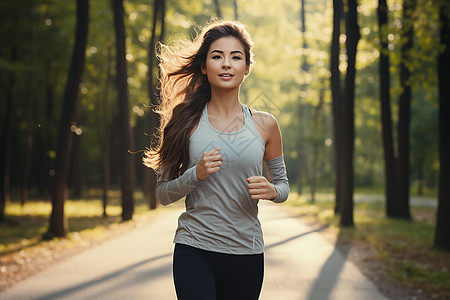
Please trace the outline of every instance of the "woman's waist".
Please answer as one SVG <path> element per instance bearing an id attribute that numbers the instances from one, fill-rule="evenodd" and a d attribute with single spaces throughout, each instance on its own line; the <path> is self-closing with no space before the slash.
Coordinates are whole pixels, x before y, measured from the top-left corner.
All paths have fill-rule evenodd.
<path id="1" fill-rule="evenodd" d="M 234 252 L 238 249 L 246 249 L 251 250 L 262 249 L 263 245 L 263 237 L 260 223 L 257 218 L 242 217 L 234 220 L 210 213 L 211 214 L 199 214 L 197 210 L 182 213 L 179 219 L 177 231 L 174 239 L 180 241 L 182 240 L 187 241 L 191 244 L 203 248 L 213 248 L 217 250 L 222 249 L 220 252 Z"/>

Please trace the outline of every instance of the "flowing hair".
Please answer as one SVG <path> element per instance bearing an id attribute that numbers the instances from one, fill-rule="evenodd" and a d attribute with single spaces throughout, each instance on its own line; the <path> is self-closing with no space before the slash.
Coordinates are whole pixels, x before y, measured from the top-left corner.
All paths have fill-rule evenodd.
<path id="1" fill-rule="evenodd" d="M 160 94 L 159 105 L 156 111 L 160 116 L 160 126 L 156 135 L 157 147 L 147 149 L 143 161 L 145 165 L 156 170 L 168 173 L 170 179 L 176 178 L 185 172 L 189 163 L 189 143 L 190 133 L 199 120 L 204 108 L 211 96 L 211 88 L 206 75 L 201 72 L 201 68 L 205 65 L 208 51 L 212 43 L 220 38 L 232 36 L 240 40 L 244 48 L 246 65 L 250 67 L 252 62 L 253 52 L 252 54 L 253 43 L 245 25 L 235 21 L 215 21 L 205 27 L 193 41 L 180 41 L 177 45 L 171 46 L 159 44 L 158 49 L 158 57 L 160 61 Z"/>

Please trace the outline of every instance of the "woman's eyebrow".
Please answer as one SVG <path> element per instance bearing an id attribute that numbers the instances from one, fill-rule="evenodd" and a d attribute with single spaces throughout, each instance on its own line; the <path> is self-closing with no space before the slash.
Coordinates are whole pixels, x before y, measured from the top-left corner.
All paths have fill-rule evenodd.
<path id="1" fill-rule="evenodd" d="M 220 54 L 224 54 L 224 52 L 220 50 L 213 50 L 209 53 L 211 54 L 216 52 Z M 233 54 L 238 53 L 243 55 L 242 51 L 236 50 L 232 51 L 231 50 L 231 54 Z"/>

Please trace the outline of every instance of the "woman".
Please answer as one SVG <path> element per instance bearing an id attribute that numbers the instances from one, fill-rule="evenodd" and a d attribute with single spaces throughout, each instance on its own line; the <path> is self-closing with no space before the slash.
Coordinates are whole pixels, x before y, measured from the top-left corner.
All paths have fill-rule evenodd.
<path id="1" fill-rule="evenodd" d="M 290 192 L 283 159 L 281 135 L 276 119 L 270 114 L 250 109 L 241 103 L 239 97 L 240 85 L 251 69 L 253 43 L 244 25 L 235 21 L 214 22 L 206 27 L 193 42 L 185 42 L 177 47 L 160 46 L 161 86 L 161 103 L 158 111 L 161 115 L 160 142 L 157 148 L 146 152 L 145 165 L 160 170 L 155 194 L 162 204 L 167 205 L 185 197 L 186 212 L 180 215 L 174 240 L 173 273 L 178 299 L 243 299 L 247 300 L 258 299 L 262 287 L 264 263 L 263 254 L 263 237 L 260 223 L 257 216 L 259 199 L 284 202 Z M 271 181 L 261 175 L 263 159 Z"/>

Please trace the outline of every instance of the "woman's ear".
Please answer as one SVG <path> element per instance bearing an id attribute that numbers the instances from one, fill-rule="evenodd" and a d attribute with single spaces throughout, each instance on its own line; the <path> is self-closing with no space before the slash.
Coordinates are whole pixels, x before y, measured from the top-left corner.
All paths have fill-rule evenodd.
<path id="1" fill-rule="evenodd" d="M 205 75 L 207 75 L 207 72 L 206 65 L 202 65 L 201 68 L 201 72 Z"/>
<path id="2" fill-rule="evenodd" d="M 248 65 L 247 67 L 246 65 L 245 76 L 247 76 L 249 74 L 250 70 L 250 65 Z"/>

